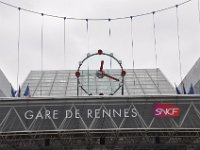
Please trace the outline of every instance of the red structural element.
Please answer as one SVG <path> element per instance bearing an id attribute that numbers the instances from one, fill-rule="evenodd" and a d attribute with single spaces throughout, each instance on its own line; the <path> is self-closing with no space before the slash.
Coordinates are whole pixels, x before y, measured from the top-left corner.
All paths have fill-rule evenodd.
<path id="1" fill-rule="evenodd" d="M 99 56 L 100 55 L 104 52 L 100 49 L 98 51 Z"/>
<path id="2" fill-rule="evenodd" d="M 121 75 L 121 76 L 125 76 L 126 75 L 126 71 L 122 70 Z"/>
<path id="3" fill-rule="evenodd" d="M 80 77 L 80 72 L 78 71 L 77 70 L 75 74 L 77 78 Z"/>

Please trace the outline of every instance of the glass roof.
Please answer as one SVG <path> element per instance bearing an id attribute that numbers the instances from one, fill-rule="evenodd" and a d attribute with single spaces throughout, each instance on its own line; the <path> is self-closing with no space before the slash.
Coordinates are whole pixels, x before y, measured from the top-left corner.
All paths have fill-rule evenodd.
<path id="1" fill-rule="evenodd" d="M 75 75 L 76 70 L 56 70 L 52 71 L 46 70 L 48 71 L 31 71 L 23 84 L 22 89 L 22 93 L 24 93 L 26 87 L 29 83 L 30 93 L 32 97 L 37 96 L 49 96 L 56 97 L 73 96 L 77 96 L 77 79 Z M 126 69 L 126 75 L 124 79 L 124 96 L 139 95 L 147 95 L 152 94 L 156 95 L 161 94 L 175 94 L 175 91 L 173 87 L 159 69 Z M 114 92 L 119 86 L 120 83 L 109 78 L 104 77 L 102 78 L 97 78 L 95 70 L 81 70 L 80 82 L 83 87 L 89 92 L 93 95 L 98 95 L 101 93 L 108 96 L 110 92 Z M 111 75 L 117 77 L 115 78 L 120 78 L 120 69 L 106 70 Z M 89 96 L 80 87 L 79 90 L 79 96 Z M 119 89 L 114 95 L 118 96 L 121 95 L 121 89 Z"/>

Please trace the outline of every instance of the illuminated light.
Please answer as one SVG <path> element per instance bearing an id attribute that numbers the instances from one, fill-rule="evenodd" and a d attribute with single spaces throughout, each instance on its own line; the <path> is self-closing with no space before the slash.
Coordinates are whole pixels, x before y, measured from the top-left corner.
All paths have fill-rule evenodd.
<path id="1" fill-rule="evenodd" d="M 122 70 L 121 75 L 121 76 L 125 76 L 126 75 L 126 71 Z"/>
<path id="2" fill-rule="evenodd" d="M 104 52 L 100 49 L 98 51 L 99 56 L 100 55 Z"/>
<path id="3" fill-rule="evenodd" d="M 75 74 L 77 78 L 80 77 L 80 72 L 78 70 Z"/>

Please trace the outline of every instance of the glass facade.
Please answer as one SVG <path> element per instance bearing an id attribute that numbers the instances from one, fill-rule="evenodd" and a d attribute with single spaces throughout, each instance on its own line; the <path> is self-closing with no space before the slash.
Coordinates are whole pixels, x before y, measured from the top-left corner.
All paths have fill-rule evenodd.
<path id="1" fill-rule="evenodd" d="M 30 87 L 30 92 L 32 97 L 37 96 L 66 97 L 65 96 L 77 96 L 77 79 L 75 75 L 76 70 L 56 70 L 54 71 L 31 71 L 29 74 L 22 87 L 22 92 L 24 92 L 27 85 Z M 135 95 L 144 95 L 155 94 L 153 95 L 162 94 L 175 94 L 175 91 L 173 87 L 159 69 L 136 69 L 134 70 L 130 69 L 126 69 L 126 75 L 124 79 L 124 95 L 128 96 Z M 88 91 L 94 95 L 99 95 L 99 93 L 104 93 L 104 95 L 108 95 L 110 91 L 114 92 L 118 88 L 120 83 L 105 77 L 100 79 L 96 77 L 96 70 L 81 70 L 81 74 L 80 79 L 81 85 Z M 120 78 L 120 70 L 108 70 L 109 74 L 111 74 L 117 78 Z M 81 96 L 88 96 L 80 87 L 79 94 Z M 119 90 L 114 94 L 117 96 L 121 95 L 121 90 Z"/>

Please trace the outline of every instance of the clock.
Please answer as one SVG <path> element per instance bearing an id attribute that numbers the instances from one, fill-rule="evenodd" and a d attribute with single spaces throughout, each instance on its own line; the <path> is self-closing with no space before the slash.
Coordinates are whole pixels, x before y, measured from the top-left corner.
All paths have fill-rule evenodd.
<path id="1" fill-rule="evenodd" d="M 96 53 L 90 54 L 88 53 L 86 57 L 82 59 L 79 63 L 77 71 L 76 70 L 75 75 L 77 79 L 77 96 L 85 94 L 90 96 L 91 95 L 114 95 L 117 93 L 123 95 L 124 95 L 124 78 L 126 74 L 126 72 L 123 68 L 122 63 L 122 61 L 118 60 L 112 53 L 110 54 L 103 52 L 100 48 Z M 111 69 L 112 61 L 114 65 L 115 64 L 116 69 Z M 109 65 L 110 63 L 110 67 L 108 67 Z"/>

